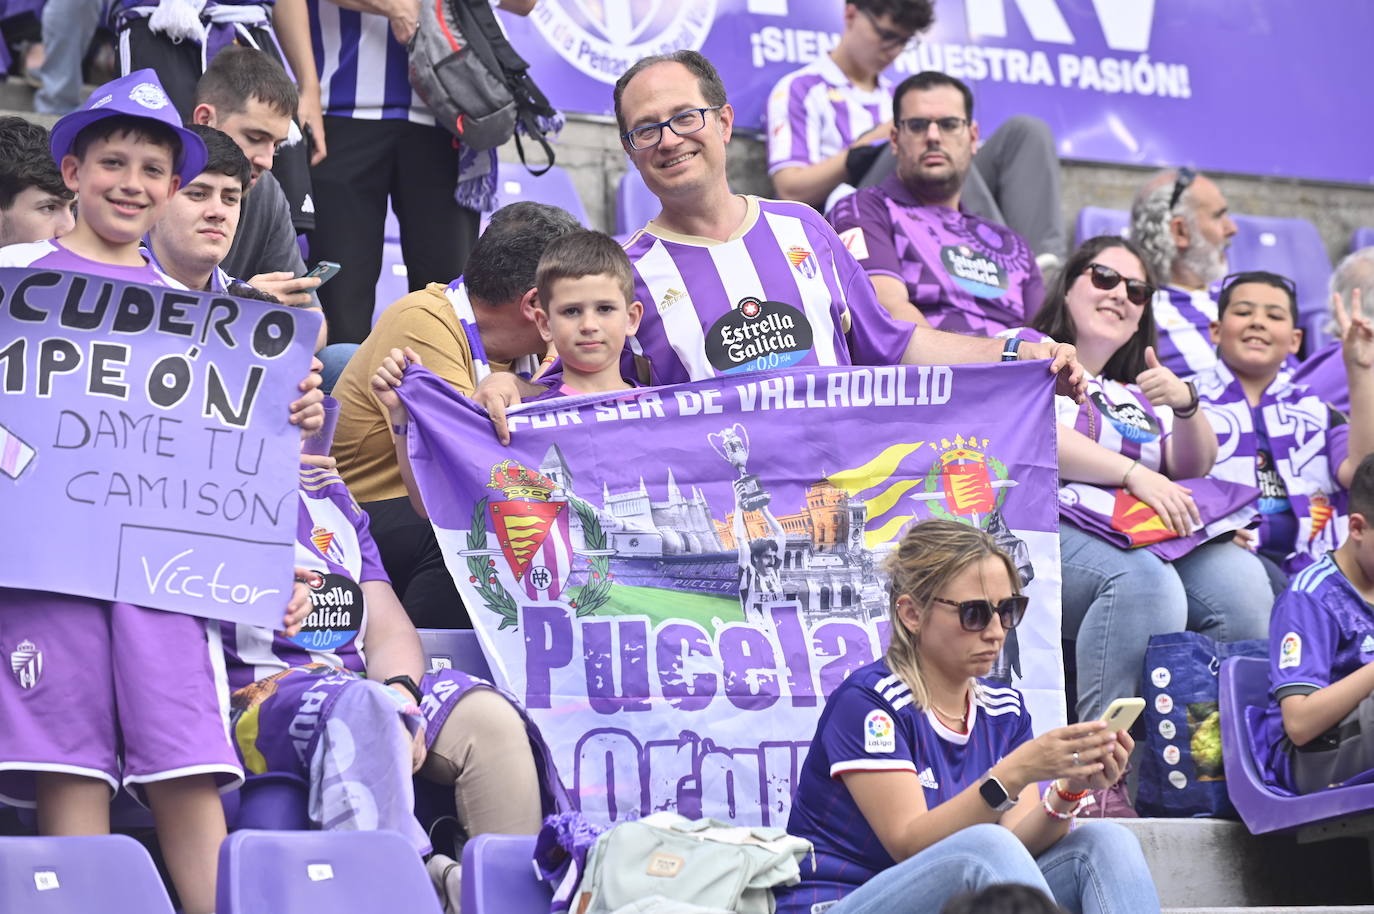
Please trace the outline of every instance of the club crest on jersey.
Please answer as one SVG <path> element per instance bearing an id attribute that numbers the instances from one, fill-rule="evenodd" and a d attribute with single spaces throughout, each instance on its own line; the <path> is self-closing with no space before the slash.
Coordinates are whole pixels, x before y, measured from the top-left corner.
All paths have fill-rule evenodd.
<path id="1" fill-rule="evenodd" d="M 41 650 L 30 639 L 25 639 L 10 653 L 10 664 L 12 672 L 20 687 L 26 690 L 31 689 L 37 684 L 42 675 L 43 657 Z"/>
<path id="2" fill-rule="evenodd" d="M 345 560 L 344 554 L 337 540 L 337 535 L 322 526 L 315 526 L 311 532 L 311 541 L 321 555 L 337 564 L 343 564 Z"/>
<path id="3" fill-rule="evenodd" d="M 1295 632 L 1290 631 L 1283 636 L 1280 648 L 1279 669 L 1285 669 L 1299 666 L 1301 664 L 1302 644 L 1301 637 Z"/>
<path id="4" fill-rule="evenodd" d="M 889 753 L 895 751 L 895 729 L 891 717 L 884 711 L 876 709 L 867 714 L 864 720 L 863 731 L 865 752 L 874 753 Z"/>
<path id="5" fill-rule="evenodd" d="M 786 253 L 787 260 L 802 276 L 808 279 L 813 279 L 817 274 L 814 254 L 809 250 L 799 246 L 791 246 Z"/>

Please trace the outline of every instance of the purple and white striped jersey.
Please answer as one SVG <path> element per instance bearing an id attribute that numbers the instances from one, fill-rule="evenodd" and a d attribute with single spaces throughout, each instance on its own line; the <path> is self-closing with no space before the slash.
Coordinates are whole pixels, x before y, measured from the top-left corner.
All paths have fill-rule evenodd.
<path id="1" fill-rule="evenodd" d="M 1274 604 L 1269 628 L 1270 681 L 1269 704 L 1260 715 L 1249 714 L 1251 748 L 1263 769 L 1264 780 L 1292 792 L 1297 788 L 1291 775 L 1290 759 L 1282 743 L 1284 734 L 1280 701 L 1290 695 L 1311 693 L 1335 683 L 1374 660 L 1374 610 L 1342 572 L 1329 553 L 1299 573 Z"/>
<path id="2" fill-rule="evenodd" d="M 1158 337 L 1156 351 L 1161 363 L 1181 378 L 1186 379 L 1215 365 L 1217 361 L 1216 348 L 1210 338 L 1210 324 L 1218 317 L 1216 297 L 1220 288 L 1215 285 L 1205 290 L 1185 290 L 1171 286 L 1164 286 L 1158 290 L 1152 303 Z"/>
<path id="3" fill-rule="evenodd" d="M 1073 428 L 1106 448 L 1137 460 L 1149 469 L 1164 473 L 1164 441 L 1172 431 L 1173 411 L 1167 406 L 1152 407 L 1138 386 L 1103 378 L 1088 376 L 1087 381 L 1087 397 L 1081 406 L 1064 397 L 1055 397 L 1056 418 L 1059 423 Z"/>
<path id="4" fill-rule="evenodd" d="M 876 90 L 866 91 L 855 87 L 828 54 L 823 54 L 814 61 L 782 78 L 772 90 L 767 107 L 768 173 L 773 174 L 784 167 L 813 165 L 845 149 L 857 138 L 890 117 L 892 94 L 892 82 L 880 74 Z"/>
<path id="5" fill-rule="evenodd" d="M 1044 284 L 1033 254 L 1025 240 L 1009 228 L 963 211 L 918 202 L 895 173 L 876 186 L 864 188 L 838 201 L 827 217 L 849 250 L 870 275 L 887 275 L 905 284 L 908 298 L 935 328 L 951 332 L 990 336 L 1023 324 L 1038 310 L 1044 299 Z"/>
<path id="6" fill-rule="evenodd" d="M 823 218 L 812 208 L 796 202 L 767 200 L 746 196 L 747 216 L 733 237 L 725 242 L 673 233 L 651 224 L 628 239 L 624 247 L 635 269 L 635 297 L 644 304 L 644 318 L 629 348 L 651 362 L 655 384 L 669 384 L 732 373 L 804 365 L 888 365 L 900 363 L 916 325 L 894 319 L 878 302 L 870 280 Z"/>
<path id="7" fill-rule="evenodd" d="M 353 499 L 342 479 L 331 470 L 301 465 L 295 564 L 322 574 L 324 585 L 312 594 L 313 609 L 301 633 L 292 639 L 262 627 L 225 622 L 220 623 L 230 689 L 237 689 L 285 669 L 312 663 L 323 663 L 365 674 L 366 607 L 358 584 L 372 580 L 389 581 L 368 528 L 368 516 Z"/>
<path id="8" fill-rule="evenodd" d="M 914 705 L 910 690 L 881 659 L 852 673 L 829 697 L 801 771 L 786 831 L 814 842 L 814 856 L 803 860 L 800 884 L 775 890 L 778 914 L 809 914 L 814 906 L 840 899 L 893 863 L 840 777 L 848 771 L 906 771 L 917 775 L 928 810 L 948 800 L 984 776 L 1000 760 L 1032 736 L 1032 721 L 1018 690 L 979 680 L 968 708 L 967 733 L 957 733 L 944 726 L 932 712 Z"/>
<path id="9" fill-rule="evenodd" d="M 183 285 L 161 271 L 152 262 L 147 262 L 141 267 L 115 265 L 89 259 L 71 251 L 55 239 L 9 245 L 0 248 L 0 267 L 26 267 L 36 269 L 48 269 L 94 275 L 116 280 L 184 290 Z"/>

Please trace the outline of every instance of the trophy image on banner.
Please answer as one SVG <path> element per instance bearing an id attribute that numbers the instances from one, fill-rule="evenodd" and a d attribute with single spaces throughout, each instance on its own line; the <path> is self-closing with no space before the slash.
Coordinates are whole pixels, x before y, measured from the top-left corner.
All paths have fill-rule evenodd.
<path id="1" fill-rule="evenodd" d="M 739 481 L 736 485 L 743 493 L 740 502 L 740 507 L 745 510 L 758 510 L 769 504 L 772 496 L 763 490 L 757 476 L 749 474 L 745 468 L 749 455 L 749 444 L 747 432 L 740 424 L 736 424 L 717 433 L 707 435 L 708 440 L 713 449 L 739 472 Z"/>

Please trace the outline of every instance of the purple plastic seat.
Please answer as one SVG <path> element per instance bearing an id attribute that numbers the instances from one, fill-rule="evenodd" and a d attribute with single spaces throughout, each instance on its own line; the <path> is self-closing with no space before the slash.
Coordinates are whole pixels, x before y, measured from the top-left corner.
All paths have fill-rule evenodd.
<path id="1" fill-rule="evenodd" d="M 418 853 L 400 834 L 388 831 L 283 832 L 246 830 L 232 833 L 220 847 L 217 910 L 220 914 L 262 914 L 266 912 L 326 911 L 330 914 L 442 914 L 437 897 Z"/>
<path id="2" fill-rule="evenodd" d="M 492 674 L 475 631 L 464 629 L 419 629 L 419 633 L 423 648 L 431 669 L 455 669 L 491 681 Z"/>
<path id="3" fill-rule="evenodd" d="M 1351 252 L 1367 247 L 1374 246 L 1374 227 L 1362 227 L 1355 230 L 1352 237 Z"/>
<path id="4" fill-rule="evenodd" d="M 616 232 L 618 236 L 631 234 L 644 226 L 660 212 L 661 206 L 660 201 L 649 191 L 637 169 L 631 166 L 621 178 L 618 184 L 616 203 Z"/>
<path id="5" fill-rule="evenodd" d="M 1076 244 L 1081 245 L 1085 240 L 1102 235 L 1118 235 L 1124 237 L 1129 235 L 1130 217 L 1129 211 L 1092 206 L 1085 206 L 1079 211 L 1075 231 Z"/>
<path id="6" fill-rule="evenodd" d="M 173 914 L 173 908 L 154 864 L 146 850 L 134 839 L 121 835 L 75 837 L 0 837 L 0 911 L 28 914 L 72 914 L 97 911 L 103 914 Z"/>
<path id="7" fill-rule="evenodd" d="M 1288 831 L 1374 810 L 1374 783 L 1338 788 L 1300 796 L 1286 796 L 1278 793 L 1263 782 L 1252 752 L 1246 715 L 1246 707 L 1263 707 L 1267 702 L 1269 672 L 1267 659 L 1251 657 L 1231 657 L 1223 661 L 1220 672 L 1219 690 L 1223 759 L 1229 797 L 1250 832 L 1256 834 Z"/>
<path id="8" fill-rule="evenodd" d="M 1238 231 L 1229 249 L 1229 268 L 1232 273 L 1253 270 L 1266 270 L 1292 278 L 1297 285 L 1299 322 L 1308 332 L 1307 351 L 1314 352 L 1327 342 L 1323 327 L 1328 310 L 1328 283 L 1332 267 L 1325 245 L 1316 227 L 1306 219 L 1253 216 L 1232 213 Z"/>
<path id="9" fill-rule="evenodd" d="M 464 845 L 462 864 L 462 914 L 547 914 L 550 908 L 551 894 L 547 886 L 538 879 L 533 861 L 536 837 L 532 835 L 483 834 L 473 838 Z"/>
<path id="10" fill-rule="evenodd" d="M 584 226 L 588 224 L 588 215 L 569 173 L 555 165 L 547 172 L 537 177 L 532 175 L 521 165 L 499 161 L 497 171 L 497 188 L 495 209 L 520 201 L 527 200 L 560 207 L 567 211 Z M 484 231 L 492 213 L 483 213 L 480 229 Z"/>

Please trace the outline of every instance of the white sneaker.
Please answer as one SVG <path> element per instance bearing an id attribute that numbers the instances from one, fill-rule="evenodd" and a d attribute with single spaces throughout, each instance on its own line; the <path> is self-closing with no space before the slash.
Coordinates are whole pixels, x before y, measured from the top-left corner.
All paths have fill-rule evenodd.
<path id="1" fill-rule="evenodd" d="M 425 866 L 441 902 L 445 914 L 458 914 L 461 909 L 461 864 L 450 857 L 440 853 L 434 853 L 425 862 Z"/>

